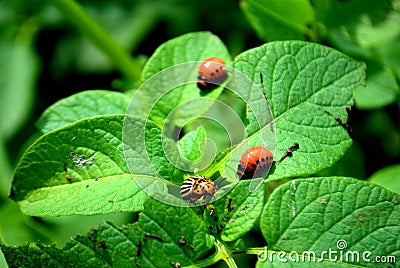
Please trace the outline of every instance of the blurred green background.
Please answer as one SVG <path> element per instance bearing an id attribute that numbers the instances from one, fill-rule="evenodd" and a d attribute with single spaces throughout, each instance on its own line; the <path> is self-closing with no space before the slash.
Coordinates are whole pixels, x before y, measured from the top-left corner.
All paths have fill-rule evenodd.
<path id="1" fill-rule="evenodd" d="M 399 192 L 400 134 L 400 88 L 400 1 L 328 0 L 311 1 L 303 0 L 274 1 L 270 0 L 234 1 L 228 0 L 210 1 L 170 0 L 138 1 L 22 1 L 2 0 L 0 4 L 0 179 L 0 239 L 11 246 L 39 239 L 47 243 L 56 242 L 59 246 L 72 236 L 86 231 L 92 226 L 105 220 L 110 220 L 118 224 L 132 221 L 136 216 L 128 213 L 93 216 L 77 216 L 53 218 L 38 218 L 23 216 L 15 204 L 7 198 L 11 183 L 13 169 L 24 150 L 41 134 L 36 132 L 35 122 L 46 108 L 61 99 L 83 90 L 98 89 L 125 91 L 137 87 L 141 68 L 157 47 L 171 38 L 193 31 L 210 31 L 223 40 L 233 56 L 269 41 L 285 39 L 301 39 L 333 47 L 356 59 L 367 63 L 367 86 L 354 91 L 356 104 L 349 113 L 350 134 L 354 141 L 352 146 L 338 163 L 317 175 L 341 175 L 366 180 L 377 172 L 389 178 L 387 183 L 379 176 L 374 181 Z M 105 29 L 116 43 L 102 41 L 84 24 L 101 31 Z M 113 55 L 108 48 L 115 46 L 117 53 Z M 118 62 L 118 57 L 128 60 Z"/>

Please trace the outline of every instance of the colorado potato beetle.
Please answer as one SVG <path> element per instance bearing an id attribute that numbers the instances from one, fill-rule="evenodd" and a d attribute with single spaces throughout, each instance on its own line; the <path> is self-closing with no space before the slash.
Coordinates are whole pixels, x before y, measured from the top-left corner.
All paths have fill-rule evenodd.
<path id="1" fill-rule="evenodd" d="M 239 179 L 243 180 L 258 177 L 264 176 L 269 169 L 273 163 L 273 156 L 272 152 L 268 149 L 262 146 L 255 146 L 251 147 L 244 152 L 241 157 L 237 172 Z"/>
<path id="2" fill-rule="evenodd" d="M 198 76 L 197 85 L 200 90 L 205 90 L 212 89 L 213 86 L 217 86 L 223 82 L 224 82 L 227 76 L 227 71 L 223 69 L 225 63 L 222 59 L 215 57 L 205 59 L 199 66 L 198 69 Z"/>
<path id="3" fill-rule="evenodd" d="M 198 200 L 202 198 L 203 198 L 202 202 L 205 203 L 206 201 L 206 196 L 213 196 L 217 189 L 216 185 L 214 185 L 214 182 L 207 178 L 203 176 L 191 176 L 184 181 L 181 187 L 180 192 L 182 199 L 188 201 L 188 204 L 193 203 L 193 204 Z"/>

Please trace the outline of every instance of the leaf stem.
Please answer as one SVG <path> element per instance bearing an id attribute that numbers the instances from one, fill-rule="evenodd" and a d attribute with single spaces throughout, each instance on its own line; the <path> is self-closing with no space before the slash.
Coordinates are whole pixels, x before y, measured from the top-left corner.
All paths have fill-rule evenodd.
<path id="1" fill-rule="evenodd" d="M 232 257 L 233 252 L 225 245 L 226 244 L 221 243 L 217 238 L 214 244 L 215 244 L 216 249 L 216 253 L 211 257 L 207 259 L 200 261 L 193 265 L 187 266 L 184 267 L 187 268 L 196 268 L 207 267 L 212 265 L 216 263 L 221 259 L 225 261 L 229 268 L 238 268 L 237 265 Z"/>
<path id="2" fill-rule="evenodd" d="M 217 239 L 215 245 L 216 243 L 216 246 L 223 255 L 222 258 L 225 261 L 229 268 L 237 268 L 237 266 L 233 258 L 232 257 L 232 251 L 229 249 L 222 243 Z"/>
<path id="3" fill-rule="evenodd" d="M 83 34 L 90 41 L 107 56 L 110 60 L 121 72 L 124 75 L 133 81 L 140 79 L 141 71 L 141 65 L 138 60 L 133 59 L 129 53 L 119 44 L 112 37 L 93 17 L 89 15 L 83 7 L 73 0 L 48 0 L 52 4 L 74 24 Z"/>
<path id="4" fill-rule="evenodd" d="M 235 254 L 246 254 L 257 255 L 261 253 L 259 252 L 263 252 L 267 249 L 264 247 L 257 247 L 255 248 L 249 248 L 246 250 L 239 252 L 235 252 Z"/>

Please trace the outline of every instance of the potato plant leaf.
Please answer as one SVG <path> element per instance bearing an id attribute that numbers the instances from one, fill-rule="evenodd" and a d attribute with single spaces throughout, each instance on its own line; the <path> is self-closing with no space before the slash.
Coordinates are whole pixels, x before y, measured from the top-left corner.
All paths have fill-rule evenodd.
<path id="1" fill-rule="evenodd" d="M 267 242 L 270 249 L 288 252 L 295 251 L 300 253 L 304 251 L 313 251 L 317 258 L 328 258 L 328 254 L 323 257 L 322 252 L 331 249 L 340 252 L 334 256 L 339 258 L 341 250 L 344 257 L 348 251 L 359 253 L 359 259 L 342 259 L 341 262 L 363 265 L 367 265 L 368 261 L 364 260 L 361 255 L 367 251 L 371 252 L 370 258 L 371 264 L 377 256 L 395 256 L 396 260 L 400 258 L 399 234 L 400 230 L 400 200 L 399 196 L 379 186 L 347 177 L 319 177 L 315 178 L 293 180 L 280 186 L 270 197 L 262 212 L 260 225 L 263 235 Z"/>
<path id="2" fill-rule="evenodd" d="M 214 204 L 216 213 L 218 213 L 219 222 L 214 224 L 221 232 L 221 239 L 225 241 L 234 241 L 246 233 L 251 229 L 261 213 L 264 202 L 264 195 L 265 187 L 259 187 L 250 193 L 249 188 L 251 183 L 250 179 L 245 181 L 241 181 L 226 195 L 222 198 L 217 200 Z"/>
<path id="3" fill-rule="evenodd" d="M 400 195 L 400 186 L 399 182 L 400 176 L 400 164 L 396 164 L 396 165 L 387 166 L 379 170 L 372 175 L 368 180 L 370 182 L 374 184 L 378 185 L 394 192 Z"/>
<path id="4" fill-rule="evenodd" d="M 299 149 L 294 151 L 292 157 L 288 157 L 281 163 L 277 163 L 269 177 L 271 179 L 277 179 L 286 177 L 305 176 L 313 174 L 335 163 L 344 153 L 351 144 L 351 140 L 344 125 L 347 120 L 347 110 L 353 103 L 352 90 L 365 82 L 365 65 L 355 61 L 343 54 L 333 49 L 316 44 L 299 41 L 276 41 L 247 51 L 237 56 L 235 60 L 234 67 L 252 79 L 261 90 L 260 73 L 262 73 L 264 85 L 264 94 L 269 102 L 273 116 L 276 129 L 276 149 L 275 160 L 279 160 L 284 155 L 286 150 L 296 142 L 299 143 Z"/>
<path id="5" fill-rule="evenodd" d="M 148 117 L 161 126 L 168 118 L 168 124 L 173 125 L 182 126 L 195 115 L 200 115 L 206 112 L 213 103 L 208 101 L 208 106 L 198 99 L 203 96 L 214 99 L 219 96 L 223 89 L 219 87 L 212 90 L 203 92 L 197 87 L 196 83 L 198 75 L 198 67 L 201 61 L 210 57 L 217 57 L 222 58 L 228 65 L 231 61 L 231 57 L 222 41 L 214 35 L 208 32 L 199 32 L 195 33 L 189 33 L 168 41 L 160 46 L 149 59 L 144 68 L 142 74 L 142 85 L 135 94 L 134 99 L 138 100 L 131 108 L 131 114 Z"/>
<path id="6" fill-rule="evenodd" d="M 130 98 L 129 96 L 121 93 L 103 90 L 91 90 L 78 93 L 63 99 L 48 108 L 41 116 L 35 125 L 45 133 L 67 125 L 84 118 L 112 114 L 125 114 Z"/>
<path id="7" fill-rule="evenodd" d="M 205 129 L 203 126 L 199 126 L 199 127 L 183 136 L 178 142 L 179 150 L 183 157 L 187 159 L 187 167 L 184 167 L 188 170 L 194 170 L 197 168 L 203 169 L 202 168 L 205 163 L 203 158 L 206 152 L 207 140 L 207 134 Z"/>
<path id="8" fill-rule="evenodd" d="M 368 110 L 379 109 L 397 101 L 400 90 L 395 76 L 391 69 L 386 66 L 382 66 L 379 64 L 372 62 L 368 62 L 366 88 L 360 87 L 355 89 L 354 94 L 355 104 L 358 109 L 363 109 Z"/>
<path id="9" fill-rule="evenodd" d="M 212 248 L 215 239 L 209 235 L 205 225 L 190 208 L 175 207 L 164 204 L 149 198 L 144 205 L 144 209 L 137 222 L 120 227 L 108 222 L 100 225 L 85 234 L 73 238 L 61 249 L 53 245 L 49 246 L 33 242 L 17 247 L 8 247 L 0 242 L 1 248 L 10 267 L 33 267 L 39 265 L 43 267 L 133 267 L 168 267 L 178 263 L 185 265 L 193 264 L 198 258 Z"/>
<path id="10" fill-rule="evenodd" d="M 283 2 L 278 0 L 246 0 L 241 3 L 241 6 L 249 21 L 256 31 L 260 38 L 266 41 L 287 39 L 303 39 L 311 33 L 310 25 L 314 22 L 314 11 L 312 6 L 308 0 L 292 0 Z"/>
<path id="11" fill-rule="evenodd" d="M 143 119 L 136 118 L 131 128 L 132 139 L 127 139 L 129 144 L 122 144 L 122 127 L 124 116 L 120 115 L 105 115 L 80 120 L 74 123 L 47 133 L 37 140 L 23 155 L 15 171 L 10 197 L 17 202 L 25 214 L 40 216 L 53 216 L 78 214 L 87 215 L 120 211 L 137 211 L 141 209 L 146 198 L 146 194 L 142 190 L 135 182 L 134 178 L 143 180 L 154 178 L 160 174 L 167 176 L 177 172 L 165 158 L 158 157 L 159 152 L 163 152 L 160 139 L 149 139 L 146 145 L 142 142 L 134 139 L 135 131 L 139 130 L 144 123 Z M 161 130 L 151 122 L 147 121 L 147 132 L 154 135 L 158 133 L 158 138 L 161 134 Z M 130 151 L 131 158 L 124 158 L 124 151 Z M 128 171 L 127 163 L 131 164 Z"/>

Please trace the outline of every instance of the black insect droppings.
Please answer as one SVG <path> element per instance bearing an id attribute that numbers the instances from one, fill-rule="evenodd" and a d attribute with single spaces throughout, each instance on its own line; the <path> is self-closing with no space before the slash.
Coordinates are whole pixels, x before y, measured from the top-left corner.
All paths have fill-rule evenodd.
<path id="1" fill-rule="evenodd" d="M 179 241 L 180 246 L 182 246 L 186 244 L 186 238 L 185 240 L 184 236 L 181 236 L 180 240 Z"/>
<path id="2" fill-rule="evenodd" d="M 97 244 L 97 247 L 104 249 L 104 250 L 108 248 L 107 247 L 106 244 L 104 240 L 101 240 L 99 244 Z"/>
<path id="3" fill-rule="evenodd" d="M 233 209 L 231 206 L 232 204 L 233 198 L 229 198 L 228 201 L 227 210 L 229 214 Z"/>
<path id="4" fill-rule="evenodd" d="M 140 240 L 137 247 L 136 257 L 140 255 L 141 251 L 142 242 Z"/>
<path id="5" fill-rule="evenodd" d="M 88 238 L 90 240 L 94 242 L 98 242 L 96 241 L 98 240 L 92 237 L 97 234 L 97 229 L 94 229 L 93 231 L 89 233 Z"/>
<path id="6" fill-rule="evenodd" d="M 147 238 L 153 238 L 161 242 L 165 241 L 164 240 L 162 237 L 154 234 L 147 233 L 143 235 Z"/>

